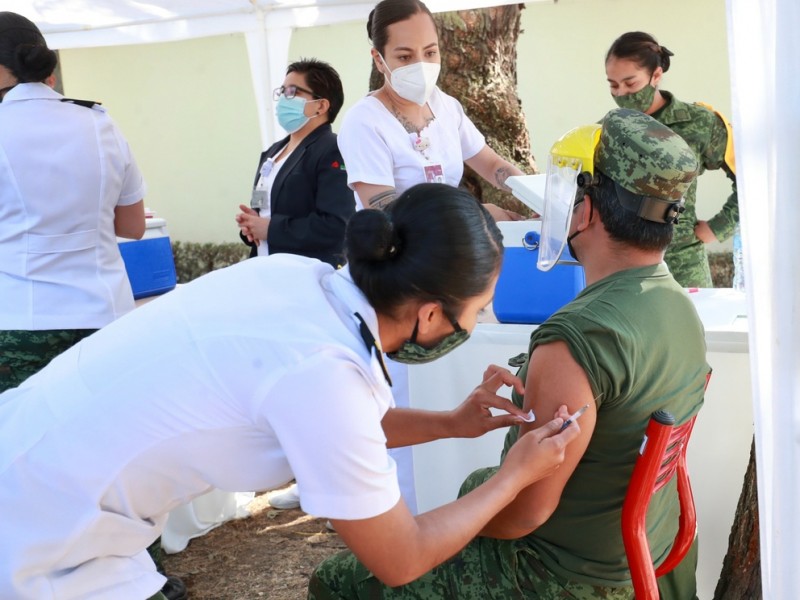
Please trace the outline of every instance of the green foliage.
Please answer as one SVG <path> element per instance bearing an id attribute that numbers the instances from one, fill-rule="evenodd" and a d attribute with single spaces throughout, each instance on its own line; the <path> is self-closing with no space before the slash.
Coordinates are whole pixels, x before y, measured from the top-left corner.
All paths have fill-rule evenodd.
<path id="1" fill-rule="evenodd" d="M 172 246 L 176 269 L 178 282 L 185 283 L 211 271 L 234 264 L 248 257 L 250 248 L 240 243 L 224 243 L 220 244 L 184 242 L 174 241 Z M 733 275 L 733 267 L 732 256 L 730 252 L 709 253 L 709 261 L 714 287 L 731 287 Z"/>
<path id="2" fill-rule="evenodd" d="M 224 243 L 220 244 L 184 242 L 174 241 L 172 245 L 178 283 L 186 283 L 208 272 L 234 264 L 248 257 L 250 248 L 242 243 Z"/>
<path id="3" fill-rule="evenodd" d="M 725 287 L 729 288 L 732 286 L 733 274 L 733 261 L 731 252 L 716 252 L 709 254 L 709 263 L 714 287 Z"/>

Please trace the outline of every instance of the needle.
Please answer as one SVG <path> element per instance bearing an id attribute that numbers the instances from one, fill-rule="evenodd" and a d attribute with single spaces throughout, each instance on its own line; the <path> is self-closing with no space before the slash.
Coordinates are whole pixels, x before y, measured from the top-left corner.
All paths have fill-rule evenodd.
<path id="1" fill-rule="evenodd" d="M 589 405 L 586 404 L 569 417 L 562 425 L 559 432 L 567 428 L 573 421 L 577 419 L 588 409 Z"/>

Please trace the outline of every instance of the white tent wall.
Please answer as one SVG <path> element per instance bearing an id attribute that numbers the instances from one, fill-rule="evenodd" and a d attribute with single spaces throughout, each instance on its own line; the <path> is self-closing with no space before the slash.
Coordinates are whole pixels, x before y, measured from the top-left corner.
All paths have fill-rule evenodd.
<path id="1" fill-rule="evenodd" d="M 737 180 L 739 185 L 748 301 L 751 370 L 753 376 L 753 389 L 760 524 L 763 598 L 772 600 L 797 599 L 800 588 L 800 520 L 796 506 L 800 495 L 800 319 L 800 255 L 797 242 L 800 223 L 795 176 L 800 158 L 800 81 L 797 76 L 800 54 L 797 31 L 800 26 L 800 7 L 796 0 L 728 0 L 728 10 L 731 34 L 732 78 L 734 97 L 734 124 L 736 128 Z"/>
<path id="2" fill-rule="evenodd" d="M 261 147 L 258 118 L 244 37 L 238 34 L 170 43 L 61 51 L 62 72 L 66 96 L 100 100 L 120 126 L 131 146 L 148 185 L 146 204 L 167 220 L 167 225 L 173 239 L 202 242 L 238 241 L 234 216 L 239 202 L 247 202 Z"/>
<path id="3" fill-rule="evenodd" d="M 274 140 L 268 129 L 272 119 L 258 112 L 274 85 L 267 80 L 282 80 L 281 59 L 267 60 L 258 67 L 259 47 L 258 33 L 220 35 L 177 42 L 61 50 L 66 94 L 102 100 L 130 140 L 150 186 L 146 203 L 167 219 L 172 238 L 185 241 L 216 242 L 238 240 L 232 218 L 239 203 L 248 199 L 263 134 Z M 603 56 L 613 39 L 625 30 L 649 30 L 676 53 L 664 85 L 684 100 L 703 100 L 730 114 L 727 50 L 724 0 L 674 0 L 667 14 L 657 0 L 561 0 L 557 3 L 533 2 L 522 13 L 523 32 L 519 44 L 519 90 L 531 133 L 533 149 L 542 167 L 550 144 L 575 124 L 595 121 L 613 106 L 603 71 Z M 342 75 L 346 98 L 344 111 L 367 91 L 370 62 L 365 20 L 292 30 L 286 59 L 314 56 L 331 62 Z M 727 197 L 730 187 L 721 173 L 708 173 L 700 180 L 700 216 L 711 216 Z"/>

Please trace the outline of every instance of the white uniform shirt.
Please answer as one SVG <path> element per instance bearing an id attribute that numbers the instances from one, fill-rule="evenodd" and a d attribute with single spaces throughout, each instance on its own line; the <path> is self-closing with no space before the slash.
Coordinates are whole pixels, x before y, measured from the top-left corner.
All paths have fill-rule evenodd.
<path id="1" fill-rule="evenodd" d="M 141 201 L 145 192 L 144 182 L 124 138 L 101 107 L 87 108 L 60 101 L 62 96 L 41 82 L 18 85 L 8 92 L 0 105 L 0 270 L 0 330 L 100 328 L 133 308 L 133 296 L 117 244 L 114 229 L 114 208 Z"/>
<path id="2" fill-rule="evenodd" d="M 381 421 L 393 400 L 377 359 L 362 340 L 354 313 L 359 312 L 378 339 L 377 316 L 345 269 L 335 272 L 329 265 L 302 257 L 284 254 L 252 259 L 197 279 L 115 321 L 67 351 L 19 387 L 0 394 L 0 508 L 5 516 L 0 537 L 0 599 L 143 599 L 157 592 L 163 583 L 144 550 L 161 532 L 168 511 L 211 489 L 268 489 L 296 478 L 301 489 L 303 510 L 316 515 L 342 519 L 364 519 L 389 511 L 400 499 L 394 463 L 387 454 Z"/>
<path id="3" fill-rule="evenodd" d="M 459 185 L 463 172 L 463 162 L 479 153 L 485 145 L 485 139 L 466 115 L 457 100 L 441 91 L 436 87 L 427 103 L 436 118 L 419 134 L 409 133 L 391 112 L 375 97 L 367 96 L 358 101 L 345 115 L 338 137 L 338 145 L 347 168 L 348 184 L 362 183 L 394 187 L 398 194 L 415 185 L 430 180 L 426 176 L 425 167 L 441 166 L 444 183 L 454 186 Z M 428 141 L 428 147 L 423 153 L 417 150 L 414 143 L 419 136 Z"/>
<path id="4" fill-rule="evenodd" d="M 266 204 L 262 206 L 259 212 L 259 216 L 267 218 L 271 217 L 271 202 L 272 188 L 279 172 L 293 151 L 291 151 L 276 161 L 273 157 L 267 158 L 262 165 L 260 172 L 261 174 L 256 188 L 265 192 Z M 269 251 L 268 240 L 260 240 L 257 250 L 257 256 L 269 256 Z M 282 148 L 277 154 L 283 151 Z"/>

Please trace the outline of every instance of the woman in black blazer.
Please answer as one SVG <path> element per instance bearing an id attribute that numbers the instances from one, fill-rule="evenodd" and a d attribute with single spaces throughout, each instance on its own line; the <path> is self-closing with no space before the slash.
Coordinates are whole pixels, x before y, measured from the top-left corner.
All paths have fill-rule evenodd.
<path id="1" fill-rule="evenodd" d="M 355 211 L 354 193 L 347 187 L 347 174 L 331 125 L 343 104 L 343 88 L 338 74 L 329 64 L 313 59 L 305 59 L 289 65 L 283 86 L 275 90 L 278 122 L 290 135 L 274 144 L 261 154 L 250 206 L 240 205 L 241 212 L 236 218 L 243 241 L 252 247 L 251 256 L 280 253 L 291 253 L 316 258 L 335 266 L 344 264 L 343 245 L 346 223 Z"/>

